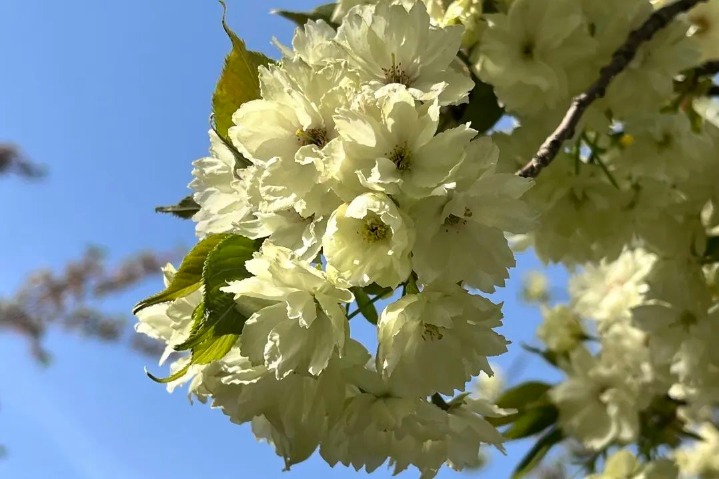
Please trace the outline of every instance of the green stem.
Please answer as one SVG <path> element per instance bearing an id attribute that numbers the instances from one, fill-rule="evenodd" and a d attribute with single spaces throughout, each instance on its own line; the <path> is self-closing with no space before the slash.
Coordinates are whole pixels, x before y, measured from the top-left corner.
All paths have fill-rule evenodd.
<path id="1" fill-rule="evenodd" d="M 597 144 L 598 139 L 596 133 L 593 140 L 589 138 L 589 137 L 585 131 L 583 131 L 580 137 L 580 142 L 583 141 L 587 144 L 591 151 L 590 157 L 588 161 L 592 164 L 598 164 L 614 187 L 619 190 L 621 189 L 615 178 L 601 158 L 601 153 L 605 151 L 599 148 Z"/>
<path id="2" fill-rule="evenodd" d="M 620 190 L 621 189 L 618 183 L 603 161 L 598 157 L 600 156 L 596 156 L 595 159 L 597 163 L 600 166 L 612 185 L 618 190 Z"/>
<path id="3" fill-rule="evenodd" d="M 373 305 L 378 301 L 384 297 L 388 297 L 386 296 L 378 295 L 373 298 L 370 301 L 367 305 Z M 350 320 L 354 317 L 361 313 L 361 311 L 359 308 L 357 309 L 347 316 L 347 319 Z M 349 308 L 349 303 L 347 306 L 347 311 Z"/>

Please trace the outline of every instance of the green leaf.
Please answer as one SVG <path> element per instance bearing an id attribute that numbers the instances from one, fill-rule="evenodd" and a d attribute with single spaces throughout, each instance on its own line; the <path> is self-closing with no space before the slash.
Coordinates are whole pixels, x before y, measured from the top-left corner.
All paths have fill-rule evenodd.
<path id="1" fill-rule="evenodd" d="M 362 288 L 364 292 L 370 295 L 377 296 L 387 297 L 391 296 L 395 289 L 388 287 L 384 287 L 380 286 L 375 283 L 371 283 L 371 284 Z"/>
<path id="2" fill-rule="evenodd" d="M 222 359 L 230 350 L 240 336 L 240 334 L 225 334 L 223 335 L 209 338 L 198 345 L 193 351 L 191 363 L 194 364 L 207 364 Z"/>
<path id="3" fill-rule="evenodd" d="M 520 420 L 526 410 L 543 406 L 551 405 L 548 398 L 547 393 L 552 386 L 544 383 L 534 381 L 530 381 L 518 385 L 504 392 L 497 400 L 497 405 L 504 409 L 516 409 L 516 413 L 504 416 L 484 418 L 494 426 L 497 427 L 509 424 Z"/>
<path id="4" fill-rule="evenodd" d="M 504 437 L 511 440 L 520 439 L 537 434 L 556 423 L 558 416 L 558 409 L 553 405 L 547 405 L 528 409 L 519 415 L 510 428 L 503 433 Z"/>
<path id="5" fill-rule="evenodd" d="M 462 115 L 460 119 L 460 123 L 471 122 L 471 127 L 481 133 L 486 132 L 494 126 L 504 114 L 504 108 L 500 106 L 492 86 L 484 82 L 473 76 L 475 84 L 469 95 L 469 102 L 465 107 Z"/>
<path id="6" fill-rule="evenodd" d="M 529 381 L 518 385 L 504 392 L 497 400 L 497 406 L 506 409 L 514 409 L 523 410 L 546 401 L 546 394 L 552 386 L 543 382 Z"/>
<path id="7" fill-rule="evenodd" d="M 530 352 L 539 356 L 543 359 L 549 364 L 555 367 L 559 366 L 558 365 L 558 361 L 564 356 L 549 350 L 544 350 L 525 344 L 521 344 L 522 348 L 529 352 Z"/>
<path id="8" fill-rule="evenodd" d="M 533 470 L 542 460 L 548 453 L 553 446 L 563 440 L 564 436 L 560 428 L 552 428 L 539 439 L 518 464 L 512 475 L 512 479 L 520 479 Z"/>
<path id="9" fill-rule="evenodd" d="M 146 371 L 147 376 L 152 380 L 158 383 L 166 384 L 174 381 L 181 378 L 186 374 L 192 364 L 189 363 L 182 368 L 169 376 L 164 378 L 160 378 L 152 374 L 148 371 Z"/>
<path id="10" fill-rule="evenodd" d="M 226 11 L 225 3 L 221 0 L 220 2 L 223 8 L 222 25 L 232 44 L 232 49 L 226 58 L 224 67 L 212 98 L 213 112 L 216 130 L 221 137 L 227 139 L 228 130 L 232 125 L 232 115 L 245 102 L 260 98 L 260 90 L 258 74 L 258 67 L 268 65 L 272 61 L 262 53 L 248 50 L 245 44 L 228 26 L 225 19 Z"/>
<path id="11" fill-rule="evenodd" d="M 376 325 L 378 321 L 378 314 L 373 301 L 363 289 L 358 287 L 352 287 L 350 289 L 354 295 L 360 313 L 371 323 Z"/>
<path id="12" fill-rule="evenodd" d="M 513 422 L 519 418 L 521 414 L 519 412 L 503 416 L 491 417 L 485 417 L 485 420 L 495 427 L 498 427 L 513 423 Z"/>
<path id="13" fill-rule="evenodd" d="M 295 23 L 299 26 L 304 26 L 309 20 L 323 20 L 329 24 L 332 24 L 331 18 L 335 8 L 335 2 L 321 5 L 309 12 L 301 12 L 282 10 L 273 10 L 272 12 Z"/>
<path id="14" fill-rule="evenodd" d="M 419 286 L 418 288 L 417 282 L 418 276 L 413 270 L 405 284 L 405 294 L 416 294 L 420 293 Z"/>
<path id="15" fill-rule="evenodd" d="M 244 324 L 248 318 L 237 309 L 237 304 L 232 295 L 219 290 L 230 282 L 240 280 L 250 276 L 245 267 L 245 262 L 253 257 L 253 253 L 259 249 L 261 241 L 252 240 L 238 235 L 229 235 L 217 244 L 207 257 L 202 274 L 202 280 L 204 287 L 202 314 L 198 314 L 197 309 L 193 317 L 193 326 L 189 337 L 174 349 L 180 351 L 192 349 L 211 339 L 216 339 L 225 335 L 240 335 Z"/>
<path id="16" fill-rule="evenodd" d="M 170 206 L 160 206 L 155 208 L 155 212 L 162 213 L 168 213 L 183 219 L 191 219 L 193 215 L 199 211 L 200 207 L 195 201 L 192 196 L 187 196 L 181 200 L 178 204 Z"/>
<path id="17" fill-rule="evenodd" d="M 198 243 L 187 255 L 183 260 L 178 270 L 165 290 L 138 303 L 133 310 L 133 315 L 147 307 L 156 304 L 169 301 L 188 295 L 200 288 L 205 261 L 210 252 L 220 243 L 230 235 L 224 234 L 217 235 L 210 235 Z"/>
<path id="18" fill-rule="evenodd" d="M 156 382 L 167 383 L 178 379 L 188 372 L 190 365 L 199 364 L 207 364 L 221 359 L 229 352 L 240 336 L 248 317 L 239 310 L 233 295 L 219 290 L 229 282 L 243 279 L 251 276 L 245 267 L 245 262 L 253 257 L 253 253 L 258 250 L 261 243 L 238 235 L 226 235 L 207 256 L 202 275 L 204 290 L 203 299 L 193 312 L 191 331 L 188 338 L 181 344 L 174 347 L 178 351 L 191 350 L 191 359 L 186 367 L 166 378 L 160 379 L 148 373 L 149 377 Z"/>
<path id="19" fill-rule="evenodd" d="M 232 154 L 234 158 L 235 162 L 235 168 L 240 169 L 244 169 L 244 168 L 252 165 L 252 162 L 241 154 L 234 144 L 226 138 L 220 135 L 217 130 L 216 126 L 211 126 L 213 130 L 223 144 Z"/>

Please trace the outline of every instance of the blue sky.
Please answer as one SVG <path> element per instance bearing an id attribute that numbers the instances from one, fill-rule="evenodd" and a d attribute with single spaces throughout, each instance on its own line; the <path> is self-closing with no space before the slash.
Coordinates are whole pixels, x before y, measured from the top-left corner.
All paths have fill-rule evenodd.
<path id="1" fill-rule="evenodd" d="M 0 141 L 16 141 L 30 157 L 48 166 L 50 177 L 34 184 L 11 178 L 0 179 L 0 202 L 3 206 L 0 245 L 0 296 L 10 294 L 28 272 L 41 267 L 58 267 L 79 256 L 87 244 L 101 245 L 113 260 L 147 247 L 162 250 L 194 243 L 192 224 L 153 213 L 153 206 L 175 202 L 186 194 L 193 160 L 206 154 L 210 97 L 229 44 L 220 26 L 221 7 L 214 1 L 145 1 L 102 2 L 87 0 L 44 1 L 2 0 L 0 7 Z M 51 368 L 41 368 L 30 358 L 26 344 L 13 335 L 0 335 L 0 441 L 10 452 L 0 463 L 0 477 L 15 479 L 134 479 L 256 477 L 268 478 L 353 477 L 355 473 L 342 467 L 331 469 L 316 457 L 282 474 L 282 462 L 267 445 L 256 443 L 247 427 L 232 425 L 219 412 L 202 405 L 189 405 L 182 391 L 171 395 L 145 377 L 142 369 L 155 363 L 118 345 L 109 346 L 53 331 L 46 344 L 55 357 Z M 228 0 L 228 22 L 250 47 L 274 56 L 272 35 L 287 43 L 292 35 L 290 22 L 268 14 L 270 8 L 310 9 L 318 1 L 264 1 Z M 512 340 L 511 352 L 497 362 L 507 370 L 522 372 L 509 378 L 510 382 L 547 374 L 540 362 L 522 355 L 518 344 L 532 341 L 537 312 L 516 302 L 520 276 L 538 262 L 524 254 L 508 288 L 496 297 L 506 302 L 504 334 Z M 157 281 L 106 303 L 109 310 L 127 314 L 134 301 L 160 287 Z M 522 444 L 510 448 L 510 457 L 496 459 L 485 477 L 505 477 L 518 459 Z M 356 333 L 369 338 L 372 329 L 361 326 Z M 456 473 L 444 470 L 439 477 L 459 477 Z M 509 367 L 527 359 L 522 369 Z M 375 477 L 390 477 L 382 468 Z M 417 477 L 411 471 L 401 477 Z"/>

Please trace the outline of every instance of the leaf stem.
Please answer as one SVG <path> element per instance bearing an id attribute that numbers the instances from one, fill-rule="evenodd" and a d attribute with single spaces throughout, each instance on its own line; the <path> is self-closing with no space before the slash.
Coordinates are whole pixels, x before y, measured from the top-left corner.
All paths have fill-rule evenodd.
<path id="1" fill-rule="evenodd" d="M 384 297 L 387 297 L 382 295 L 378 295 L 373 298 L 370 301 L 367 305 L 373 305 L 378 301 Z M 360 308 L 356 309 L 352 313 L 347 316 L 347 319 L 350 320 L 354 317 L 361 313 L 361 312 Z M 349 303 L 347 306 L 347 311 L 349 308 Z"/>

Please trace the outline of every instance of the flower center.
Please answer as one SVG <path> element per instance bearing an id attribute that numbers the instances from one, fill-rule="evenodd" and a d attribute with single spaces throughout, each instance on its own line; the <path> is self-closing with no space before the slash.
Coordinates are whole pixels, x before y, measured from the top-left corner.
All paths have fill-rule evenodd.
<path id="1" fill-rule="evenodd" d="M 531 40 L 527 40 L 522 44 L 521 51 L 521 55 L 523 59 L 528 60 L 532 60 L 534 57 L 535 43 Z"/>
<path id="2" fill-rule="evenodd" d="M 431 341 L 440 340 L 444 337 L 440 330 L 436 325 L 424 323 L 424 329 L 421 336 L 423 340 L 427 341 Z"/>
<path id="3" fill-rule="evenodd" d="M 451 214 L 446 218 L 443 224 L 445 232 L 449 232 L 450 228 L 457 229 L 467 224 L 467 218 L 471 218 L 473 214 L 471 210 L 465 207 L 464 213 L 462 217 Z"/>
<path id="4" fill-rule="evenodd" d="M 328 141 L 327 134 L 327 130 L 323 128 L 311 128 L 306 130 L 298 129 L 295 134 L 299 141 L 302 146 L 313 144 L 321 148 L 325 146 Z"/>
<path id="5" fill-rule="evenodd" d="M 674 142 L 674 139 L 672 134 L 668 132 L 664 132 L 661 137 L 657 144 L 658 145 L 660 149 L 667 149 L 671 147 Z"/>
<path id="6" fill-rule="evenodd" d="M 365 218 L 363 227 L 360 232 L 360 233 L 367 242 L 371 243 L 381 241 L 387 238 L 391 235 L 391 229 L 375 215 L 372 215 Z"/>
<path id="7" fill-rule="evenodd" d="M 448 226 L 452 226 L 460 224 L 464 225 L 467 221 L 464 219 L 458 216 L 451 214 L 446 218 L 444 225 Z"/>
<path id="8" fill-rule="evenodd" d="M 679 318 L 676 323 L 676 325 L 682 328 L 685 332 L 689 332 L 698 322 L 698 318 L 693 314 L 689 311 L 686 310 L 681 313 Z"/>
<path id="9" fill-rule="evenodd" d="M 387 154 L 388 159 L 393 162 L 398 170 L 403 171 L 410 169 L 412 155 L 405 141 L 403 144 L 395 146 L 393 150 Z"/>
<path id="10" fill-rule="evenodd" d="M 396 59 L 395 54 L 392 54 L 392 65 L 388 68 L 382 68 L 383 73 L 385 78 L 385 84 L 389 84 L 396 83 L 402 84 L 408 87 L 411 86 L 412 80 L 402 67 L 401 62 L 396 64 Z"/>

